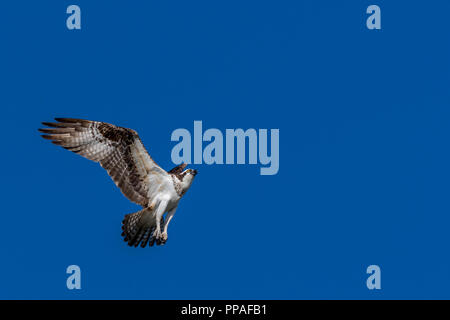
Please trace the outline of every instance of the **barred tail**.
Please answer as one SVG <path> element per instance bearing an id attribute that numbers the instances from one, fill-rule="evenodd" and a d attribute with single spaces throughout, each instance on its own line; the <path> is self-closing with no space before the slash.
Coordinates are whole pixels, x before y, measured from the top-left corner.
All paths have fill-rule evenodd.
<path id="1" fill-rule="evenodd" d="M 124 241 L 128 242 L 128 245 L 136 247 L 140 244 L 143 249 L 148 243 L 150 247 L 155 243 L 155 239 L 153 235 L 156 225 L 155 223 L 149 223 L 148 219 L 143 218 L 145 214 L 151 214 L 150 212 L 146 212 L 147 209 L 144 209 L 137 212 L 125 215 L 124 219 L 122 222 L 122 236 L 124 237 Z M 164 220 L 165 219 L 161 218 L 161 227 L 163 224 Z"/>

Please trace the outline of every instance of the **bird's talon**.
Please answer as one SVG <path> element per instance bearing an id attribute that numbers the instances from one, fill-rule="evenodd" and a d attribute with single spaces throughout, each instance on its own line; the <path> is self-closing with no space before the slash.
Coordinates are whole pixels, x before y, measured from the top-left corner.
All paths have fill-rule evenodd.
<path id="1" fill-rule="evenodd" d="M 155 230 L 153 234 L 154 239 L 157 241 L 159 241 L 161 237 L 161 232 L 157 230 Z"/>

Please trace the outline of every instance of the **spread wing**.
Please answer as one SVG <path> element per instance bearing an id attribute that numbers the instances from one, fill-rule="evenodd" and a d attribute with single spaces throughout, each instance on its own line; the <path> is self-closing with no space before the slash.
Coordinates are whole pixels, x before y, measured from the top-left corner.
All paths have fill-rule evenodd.
<path id="1" fill-rule="evenodd" d="M 148 207 L 148 192 L 150 188 L 147 177 L 150 173 L 154 176 L 164 176 L 168 173 L 158 166 L 151 158 L 144 147 L 137 133 L 133 130 L 116 126 L 108 123 L 78 119 L 62 118 L 55 118 L 56 123 L 43 122 L 43 124 L 51 128 L 38 129 L 40 132 L 44 133 L 43 138 L 51 140 L 55 144 L 81 155 L 86 158 L 98 162 L 105 169 L 122 192 L 128 199 L 144 207 Z"/>

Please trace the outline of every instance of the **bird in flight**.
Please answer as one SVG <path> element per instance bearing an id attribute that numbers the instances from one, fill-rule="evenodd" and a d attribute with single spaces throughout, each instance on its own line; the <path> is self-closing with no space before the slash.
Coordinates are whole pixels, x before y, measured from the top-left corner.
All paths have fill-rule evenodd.
<path id="1" fill-rule="evenodd" d="M 186 169 L 186 164 L 181 164 L 167 172 L 154 162 L 143 145 L 136 131 L 103 122 L 66 118 L 55 118 L 56 122 L 42 122 L 48 128 L 38 129 L 43 133 L 42 137 L 49 140 L 53 143 L 93 161 L 98 162 L 108 173 L 124 195 L 131 201 L 143 207 L 141 211 L 125 215 L 122 225 L 122 235 L 129 246 L 153 246 L 153 244 L 162 245 L 166 243 L 168 236 L 167 232 L 168 226 L 176 211 L 179 201 L 190 187 L 198 171 L 191 169 Z"/>

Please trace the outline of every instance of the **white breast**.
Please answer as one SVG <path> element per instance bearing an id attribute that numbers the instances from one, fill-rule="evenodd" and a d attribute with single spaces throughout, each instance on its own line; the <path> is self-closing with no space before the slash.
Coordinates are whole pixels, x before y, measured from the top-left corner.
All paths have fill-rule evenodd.
<path id="1" fill-rule="evenodd" d="M 147 177 L 147 182 L 149 187 L 148 198 L 150 204 L 157 202 L 163 199 L 169 201 L 167 210 L 169 210 L 177 205 L 180 198 L 174 187 L 173 181 L 170 175 L 163 176 L 159 174 L 149 174 Z"/>

